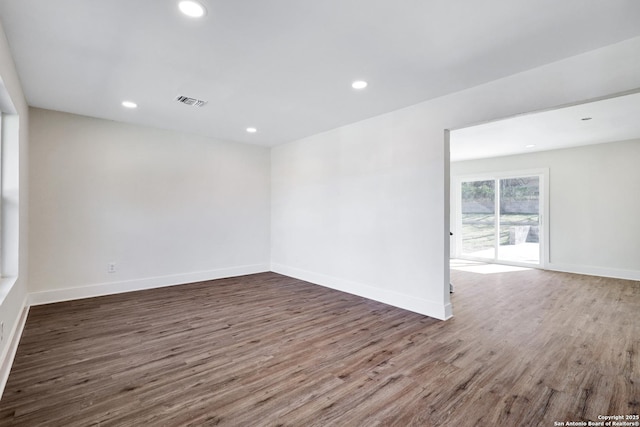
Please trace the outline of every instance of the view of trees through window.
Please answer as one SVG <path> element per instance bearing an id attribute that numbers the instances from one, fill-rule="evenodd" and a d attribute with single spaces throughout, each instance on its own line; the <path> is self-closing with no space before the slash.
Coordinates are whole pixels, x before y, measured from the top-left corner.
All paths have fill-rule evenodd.
<path id="1" fill-rule="evenodd" d="M 511 178 L 467 181 L 461 183 L 462 254 L 475 257 L 531 263 L 539 263 L 540 203 L 540 180 L 538 176 L 528 176 Z M 499 246 L 496 249 L 496 240 Z"/>

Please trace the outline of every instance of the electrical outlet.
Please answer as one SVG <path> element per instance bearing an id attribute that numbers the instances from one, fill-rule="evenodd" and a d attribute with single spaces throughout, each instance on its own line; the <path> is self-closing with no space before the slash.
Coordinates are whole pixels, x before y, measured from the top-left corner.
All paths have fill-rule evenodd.
<path id="1" fill-rule="evenodd" d="M 116 271 L 116 263 L 112 262 L 107 264 L 107 272 L 110 273 L 115 273 Z"/>

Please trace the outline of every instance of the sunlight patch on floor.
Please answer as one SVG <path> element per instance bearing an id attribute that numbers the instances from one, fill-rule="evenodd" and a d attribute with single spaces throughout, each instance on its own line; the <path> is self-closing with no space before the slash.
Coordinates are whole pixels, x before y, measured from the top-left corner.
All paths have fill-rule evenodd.
<path id="1" fill-rule="evenodd" d="M 500 255 L 499 258 L 506 261 L 538 264 L 540 255 L 540 248 L 539 243 L 527 243 L 529 242 L 512 245 L 500 245 L 499 250 Z M 493 247 L 486 249 L 472 252 L 468 251 L 464 253 L 467 256 L 477 258 L 494 258 L 495 254 L 495 250 Z"/>
<path id="2" fill-rule="evenodd" d="M 475 261 L 455 259 L 450 259 L 450 268 L 454 270 L 483 274 L 490 274 L 531 270 L 532 268 L 497 264 L 491 264 Z"/>

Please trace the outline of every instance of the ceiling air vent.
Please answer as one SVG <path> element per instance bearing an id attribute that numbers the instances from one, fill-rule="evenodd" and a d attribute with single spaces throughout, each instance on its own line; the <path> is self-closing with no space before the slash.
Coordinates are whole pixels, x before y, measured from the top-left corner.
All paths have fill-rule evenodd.
<path id="1" fill-rule="evenodd" d="M 200 100 L 198 99 L 185 96 L 178 96 L 177 98 L 176 96 L 176 101 L 182 103 L 186 105 L 198 107 L 202 107 L 206 105 L 208 101 Z"/>

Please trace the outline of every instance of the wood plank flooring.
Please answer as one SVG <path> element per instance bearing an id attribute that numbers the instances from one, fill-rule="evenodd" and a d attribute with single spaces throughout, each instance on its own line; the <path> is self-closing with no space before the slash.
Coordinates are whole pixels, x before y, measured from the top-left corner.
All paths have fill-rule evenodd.
<path id="1" fill-rule="evenodd" d="M 271 273 L 32 307 L 0 407 L 0 426 L 547 426 L 557 422 L 598 420 L 598 415 L 631 415 L 640 413 L 640 282 L 635 282 L 532 270 L 488 275 L 452 270 L 456 293 L 452 296 L 455 318 L 445 322 Z"/>

